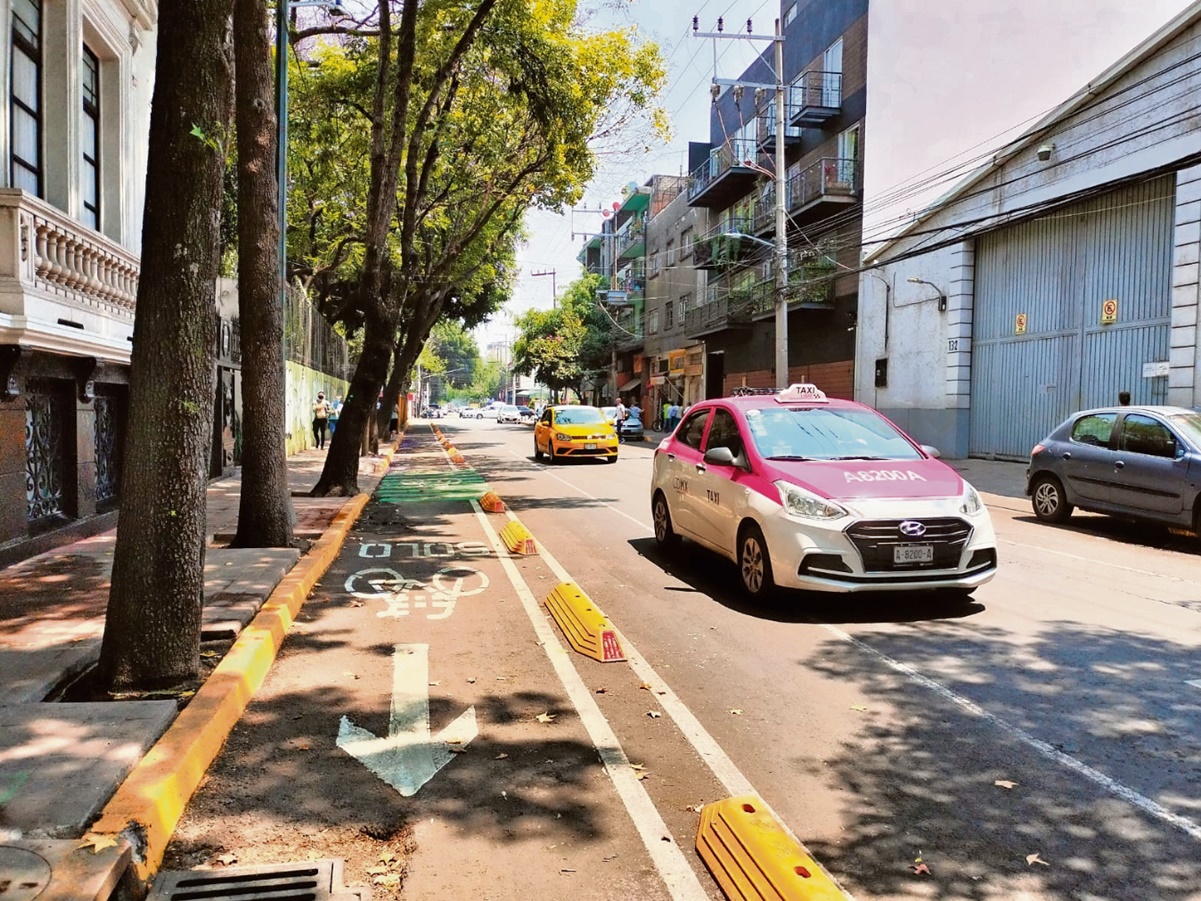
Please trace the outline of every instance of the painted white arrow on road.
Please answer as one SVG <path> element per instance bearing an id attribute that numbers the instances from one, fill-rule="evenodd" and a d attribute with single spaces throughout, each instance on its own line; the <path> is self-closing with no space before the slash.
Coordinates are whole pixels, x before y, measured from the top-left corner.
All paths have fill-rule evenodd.
<path id="1" fill-rule="evenodd" d="M 435 736 L 431 736 L 429 705 L 429 683 L 428 644 L 398 644 L 393 652 L 394 676 L 388 735 L 383 739 L 353 724 L 348 717 L 342 716 L 336 745 L 358 760 L 380 779 L 397 790 L 402 796 L 411 797 L 456 756 L 450 746 L 465 746 L 479 734 L 474 707 L 469 708 Z"/>

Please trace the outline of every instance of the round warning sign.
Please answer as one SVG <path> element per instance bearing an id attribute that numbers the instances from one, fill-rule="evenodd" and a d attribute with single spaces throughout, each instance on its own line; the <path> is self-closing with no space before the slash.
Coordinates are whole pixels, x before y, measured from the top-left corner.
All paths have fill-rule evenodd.
<path id="1" fill-rule="evenodd" d="M 1108 299 L 1103 302 L 1102 306 L 1101 323 L 1106 324 L 1117 322 L 1118 308 L 1118 301 L 1115 299 Z"/>

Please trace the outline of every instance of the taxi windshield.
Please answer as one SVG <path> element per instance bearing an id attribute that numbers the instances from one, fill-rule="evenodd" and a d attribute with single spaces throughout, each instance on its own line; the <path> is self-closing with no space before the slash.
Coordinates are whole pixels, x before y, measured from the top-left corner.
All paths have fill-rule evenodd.
<path id="1" fill-rule="evenodd" d="M 606 422 L 599 409 L 587 407 L 557 410 L 555 416 L 555 423 L 559 425 L 586 425 Z"/>
<path id="2" fill-rule="evenodd" d="M 818 460 L 909 460 L 921 458 L 921 453 L 887 421 L 870 410 L 803 407 L 781 407 L 747 410 L 746 416 L 751 437 L 759 453 L 767 459 Z"/>

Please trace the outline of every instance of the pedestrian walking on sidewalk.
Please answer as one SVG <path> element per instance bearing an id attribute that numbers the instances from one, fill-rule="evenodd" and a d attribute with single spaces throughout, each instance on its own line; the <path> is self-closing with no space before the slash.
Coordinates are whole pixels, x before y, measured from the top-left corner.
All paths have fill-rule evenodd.
<path id="1" fill-rule="evenodd" d="M 330 405 L 326 400 L 323 392 L 318 392 L 316 400 L 313 405 L 313 433 L 315 444 L 319 450 L 324 448 L 327 427 L 330 411 Z"/>

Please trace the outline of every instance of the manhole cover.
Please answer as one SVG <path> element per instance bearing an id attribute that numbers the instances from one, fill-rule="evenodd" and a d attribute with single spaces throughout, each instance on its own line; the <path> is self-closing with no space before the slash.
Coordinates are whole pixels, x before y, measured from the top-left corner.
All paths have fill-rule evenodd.
<path id="1" fill-rule="evenodd" d="M 32 901 L 40 895 L 49 883 L 51 876 L 51 866 L 41 855 L 29 850 L 10 846 L 0 845 L 0 895 L 6 901 Z"/>
<path id="2" fill-rule="evenodd" d="M 147 901 L 256 901 L 270 899 L 274 901 L 367 901 L 370 895 L 367 888 L 348 888 L 342 884 L 344 861 L 339 858 L 299 863 L 285 863 L 243 867 L 232 867 L 219 870 L 165 871 L 158 875 Z"/>

